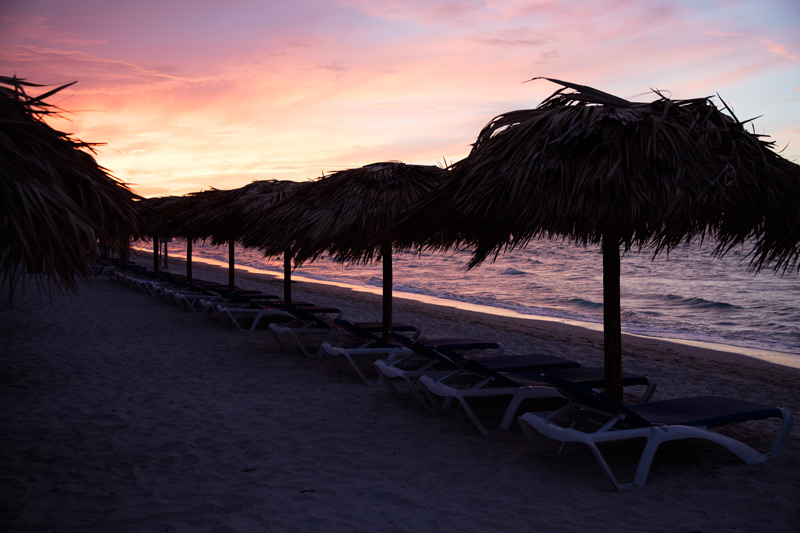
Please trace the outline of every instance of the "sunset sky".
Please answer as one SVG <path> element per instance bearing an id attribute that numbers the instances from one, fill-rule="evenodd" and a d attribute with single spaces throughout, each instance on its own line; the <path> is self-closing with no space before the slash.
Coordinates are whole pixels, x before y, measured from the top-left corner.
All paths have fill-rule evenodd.
<path id="1" fill-rule="evenodd" d="M 87 142 L 99 142 L 97 161 L 144 197 L 240 187 L 256 179 L 308 180 L 329 172 L 387 160 L 424 164 L 449 163 L 465 157 L 481 128 L 496 114 L 535 106 L 558 87 L 546 81 L 523 82 L 537 75 L 586 84 L 631 100 L 653 101 L 652 87 L 679 99 L 719 94 L 740 119 L 754 118 L 755 132 L 770 135 L 787 158 L 800 163 L 800 0 L 709 1 L 615 0 L 580 1 L 456 0 L 294 0 L 290 1 L 240 0 L 0 0 L 0 73 L 54 86 L 78 80 L 53 101 L 69 112 L 68 120 L 52 124 Z"/>

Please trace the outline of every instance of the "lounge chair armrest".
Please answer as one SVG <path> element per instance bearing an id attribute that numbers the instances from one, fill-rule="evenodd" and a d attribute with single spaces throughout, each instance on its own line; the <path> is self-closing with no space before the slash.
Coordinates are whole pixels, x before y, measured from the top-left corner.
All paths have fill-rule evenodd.
<path id="1" fill-rule="evenodd" d="M 382 348 L 345 348 L 332 345 L 328 342 L 323 342 L 320 347 L 327 353 L 333 355 L 340 355 L 344 354 L 355 355 L 380 355 L 391 354 L 398 350 L 405 350 L 405 348 L 388 347 Z"/>

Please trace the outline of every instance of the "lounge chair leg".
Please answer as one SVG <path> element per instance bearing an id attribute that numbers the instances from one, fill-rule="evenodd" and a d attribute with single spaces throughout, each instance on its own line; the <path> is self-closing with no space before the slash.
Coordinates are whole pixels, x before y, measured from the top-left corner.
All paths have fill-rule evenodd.
<path id="1" fill-rule="evenodd" d="M 516 413 L 524 400 L 532 398 L 563 397 L 549 387 L 526 387 L 520 388 L 514 392 L 512 397 L 501 421 L 500 428 L 504 430 L 509 430 L 515 418 Z"/>
<path id="2" fill-rule="evenodd" d="M 538 459 L 544 456 L 544 445 L 543 447 L 544 438 L 540 433 L 536 431 L 528 424 L 521 420 L 520 425 L 523 435 L 528 443 L 530 448 Z"/>
<path id="3" fill-rule="evenodd" d="M 452 407 L 453 399 L 452 397 L 447 397 L 442 401 L 441 406 L 441 411 L 444 413 L 448 412 Z M 433 398 L 434 396 L 429 394 L 429 398 Z"/>
<path id="4" fill-rule="evenodd" d="M 391 394 L 398 394 L 399 392 L 398 390 L 391 381 L 390 379 L 386 379 L 382 377 L 381 376 L 380 381 L 384 384 Z"/>
<path id="5" fill-rule="evenodd" d="M 775 441 L 769 453 L 768 454 L 770 459 L 777 459 L 780 455 L 790 435 L 793 424 L 793 416 L 785 409 L 781 407 L 782 418 L 783 422 L 780 428 Z"/>
<path id="6" fill-rule="evenodd" d="M 344 356 L 358 376 L 366 385 L 373 385 L 374 383 L 365 376 L 363 372 L 359 366 L 356 362 L 349 354 L 345 353 Z"/>
<path id="7" fill-rule="evenodd" d="M 645 391 L 639 399 L 639 403 L 645 403 L 649 401 L 653 395 L 656 389 L 657 385 L 654 381 L 650 381 Z"/>
<path id="8" fill-rule="evenodd" d="M 505 430 L 509 430 L 513 422 L 516 413 L 524 398 L 521 394 L 515 393 L 510 402 L 505 412 L 502 420 L 500 426 L 501 429 Z"/>
<path id="9" fill-rule="evenodd" d="M 441 410 L 435 403 L 435 397 L 428 392 L 427 389 L 411 380 L 407 380 L 410 390 L 425 411 L 430 412 L 437 412 Z"/>
<path id="10" fill-rule="evenodd" d="M 426 404 L 429 406 L 425 409 L 431 412 L 435 412 L 441 415 L 447 414 L 452 408 L 454 398 L 449 396 L 442 398 L 433 393 L 426 387 L 422 386 L 423 393 L 427 401 Z"/>
<path id="11" fill-rule="evenodd" d="M 586 442 L 600 465 L 616 490 L 621 492 L 625 489 L 625 485 L 620 484 L 617 480 L 615 475 L 597 447 L 593 442 Z"/>
<path id="12" fill-rule="evenodd" d="M 637 486 L 645 486 L 648 474 L 657 451 L 661 443 L 670 439 L 666 438 L 668 434 L 666 429 L 656 427 L 652 428 L 647 438 L 647 442 L 640 458 L 634 478 L 633 484 Z"/>
<path id="13" fill-rule="evenodd" d="M 489 435 L 489 432 L 481 422 L 469 406 L 464 398 L 458 397 L 459 403 L 480 432 L 481 436 L 485 437 Z"/>

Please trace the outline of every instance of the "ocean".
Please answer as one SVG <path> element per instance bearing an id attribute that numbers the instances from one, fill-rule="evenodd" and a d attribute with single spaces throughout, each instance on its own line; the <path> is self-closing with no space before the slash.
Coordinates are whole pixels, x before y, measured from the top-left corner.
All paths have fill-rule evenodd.
<path id="1" fill-rule="evenodd" d="M 621 299 L 623 331 L 640 335 L 700 343 L 720 344 L 744 353 L 800 368 L 800 275 L 795 271 L 781 275 L 767 269 L 755 274 L 749 267 L 745 250 L 735 249 L 721 259 L 712 257 L 713 244 L 687 245 L 654 257 L 647 251 L 624 254 L 621 261 Z M 597 246 L 577 246 L 568 242 L 541 240 L 468 270 L 469 252 L 420 253 L 396 252 L 393 258 L 394 293 L 423 300 L 431 298 L 442 299 L 455 306 L 478 305 L 486 312 L 540 317 L 576 323 L 597 329 L 602 325 L 602 257 Z M 365 289 L 381 289 L 381 264 L 344 264 L 324 257 L 293 269 L 293 277 L 340 283 Z M 282 259 L 264 259 L 257 250 L 237 248 L 235 252 L 236 265 L 282 274 Z M 228 263 L 228 249 L 195 242 L 193 260 Z M 169 256 L 185 257 L 185 242 L 176 239 L 168 243 Z"/>

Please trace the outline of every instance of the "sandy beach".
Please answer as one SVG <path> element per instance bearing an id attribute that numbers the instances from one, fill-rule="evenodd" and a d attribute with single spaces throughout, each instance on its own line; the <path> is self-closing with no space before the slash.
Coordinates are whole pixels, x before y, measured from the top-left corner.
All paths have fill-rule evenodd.
<path id="1" fill-rule="evenodd" d="M 227 323 L 189 312 L 104 277 L 81 283 L 78 295 L 40 295 L 31 289 L 0 314 L 0 531 L 397 531 L 521 532 L 526 531 L 798 531 L 800 525 L 800 427 L 796 426 L 780 460 L 749 467 L 721 447 L 693 440 L 665 444 L 657 456 L 645 488 L 616 493 L 587 448 L 573 445 L 560 457 L 536 459 L 519 430 L 496 430 L 482 438 L 463 412 L 441 417 L 423 411 L 411 396 L 390 394 L 383 386 L 368 387 L 354 375 L 337 373 L 330 362 L 282 349 L 267 331 L 241 332 Z M 624 370 L 648 375 L 659 383 L 654 399 L 706 394 L 724 395 L 781 406 L 800 416 L 800 371 L 737 355 L 656 340 L 624 336 Z M 424 335 L 484 337 L 504 342 L 509 353 L 545 352 L 574 358 L 587 365 L 602 365 L 602 334 L 554 322 L 505 318 L 397 299 L 394 319 L 420 326 Z M 380 296 L 320 284 L 295 283 L 294 298 L 340 307 L 349 320 L 379 320 Z M 760 449 L 767 449 L 778 423 L 761 422 L 724 430 Z M 610 455 L 622 478 L 631 475 L 638 444 L 610 447 Z M 280 295 L 279 280 L 239 271 L 237 285 Z M 226 280 L 228 272 L 195 262 L 194 273 L 199 279 Z M 171 259 L 170 272 L 183 272 L 183 261 Z"/>

